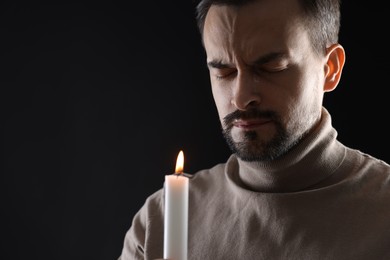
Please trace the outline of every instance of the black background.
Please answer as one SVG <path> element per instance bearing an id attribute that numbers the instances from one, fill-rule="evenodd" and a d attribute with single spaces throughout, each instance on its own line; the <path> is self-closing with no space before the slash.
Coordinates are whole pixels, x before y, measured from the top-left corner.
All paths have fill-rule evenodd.
<path id="1" fill-rule="evenodd" d="M 0 259 L 113 260 L 120 255 L 125 234 L 135 213 L 142 205 L 147 196 L 163 186 L 164 175 L 173 173 L 178 151 L 182 149 L 185 155 L 185 172 L 192 173 L 226 160 L 230 153 L 221 135 L 215 107 L 211 95 L 204 54 L 195 22 L 192 1 L 151 1 L 119 3 L 76 3 L 50 4 L 24 3 L 13 1 L 0 3 L 0 67 L 0 93 L 2 108 L 1 126 L 3 137 L 2 141 L 1 204 Z M 388 103 L 389 51 L 387 42 L 388 16 L 385 6 L 368 6 L 367 2 L 345 1 L 342 7 L 343 15 L 340 41 L 347 51 L 347 60 L 342 79 L 336 90 L 325 95 L 325 105 L 330 112 L 341 141 L 352 147 L 366 152 L 386 161 L 390 161 L 390 155 L 386 150 L 388 143 Z"/>

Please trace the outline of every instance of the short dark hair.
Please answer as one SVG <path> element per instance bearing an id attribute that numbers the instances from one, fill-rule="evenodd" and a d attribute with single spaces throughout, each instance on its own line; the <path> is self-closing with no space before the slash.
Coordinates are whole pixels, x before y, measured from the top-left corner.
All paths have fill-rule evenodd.
<path id="1" fill-rule="evenodd" d="M 338 42 L 338 38 L 340 27 L 340 10 L 341 0 L 298 0 L 305 16 L 303 20 L 309 33 L 314 49 L 320 53 L 324 53 L 330 45 Z M 199 30 L 203 39 L 203 32 L 205 19 L 210 7 L 213 5 L 224 5 L 241 6 L 254 1 L 263 1 L 261 0 L 200 0 L 196 7 L 196 18 Z"/>

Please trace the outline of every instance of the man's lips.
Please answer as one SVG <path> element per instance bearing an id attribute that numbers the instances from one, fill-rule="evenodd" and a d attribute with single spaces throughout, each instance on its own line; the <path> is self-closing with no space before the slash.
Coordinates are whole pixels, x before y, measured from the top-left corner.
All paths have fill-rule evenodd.
<path id="1" fill-rule="evenodd" d="M 234 126 L 238 128 L 246 130 L 250 130 L 255 128 L 260 127 L 271 122 L 273 120 L 267 119 L 237 119 L 233 121 L 233 126 Z"/>

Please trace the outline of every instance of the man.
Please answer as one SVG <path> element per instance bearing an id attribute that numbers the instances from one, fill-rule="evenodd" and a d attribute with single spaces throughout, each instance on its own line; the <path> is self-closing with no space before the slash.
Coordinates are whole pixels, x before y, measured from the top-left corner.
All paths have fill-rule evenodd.
<path id="1" fill-rule="evenodd" d="M 188 259 L 232 259 L 236 260 L 269 259 L 390 259 L 390 165 L 371 156 L 345 146 L 337 140 L 337 131 L 332 127 L 330 114 L 323 106 L 324 93 L 334 90 L 339 82 L 345 60 L 344 48 L 337 42 L 340 22 L 338 0 L 202 0 L 198 6 L 198 22 L 206 53 L 213 94 L 223 129 L 223 133 L 233 153 L 226 163 L 196 173 L 190 182 Z M 145 204 L 135 217 L 125 239 L 120 260 L 161 258 L 163 254 L 163 190 L 159 190 L 148 198 Z"/>

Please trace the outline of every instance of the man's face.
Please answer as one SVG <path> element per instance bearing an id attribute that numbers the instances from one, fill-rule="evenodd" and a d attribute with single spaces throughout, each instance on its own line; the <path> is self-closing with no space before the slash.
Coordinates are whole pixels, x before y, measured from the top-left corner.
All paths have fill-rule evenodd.
<path id="1" fill-rule="evenodd" d="M 313 50 L 308 34 L 300 20 L 300 11 L 297 0 L 261 0 L 240 7 L 212 5 L 205 20 L 204 34 L 204 41 L 212 88 L 214 98 L 221 122 L 224 134 L 231 149 L 243 160 L 252 161 L 272 160 L 284 154 L 300 140 L 320 119 L 323 95 L 323 88 L 325 75 L 326 57 L 321 57 Z"/>

